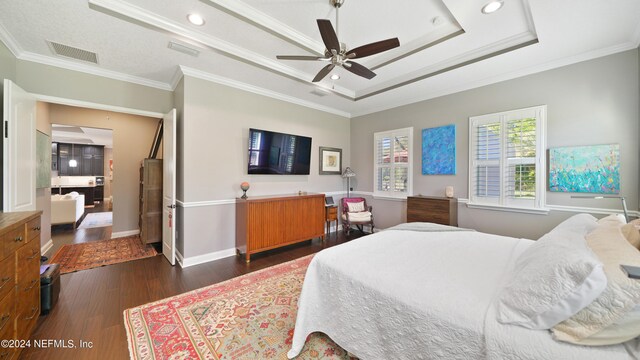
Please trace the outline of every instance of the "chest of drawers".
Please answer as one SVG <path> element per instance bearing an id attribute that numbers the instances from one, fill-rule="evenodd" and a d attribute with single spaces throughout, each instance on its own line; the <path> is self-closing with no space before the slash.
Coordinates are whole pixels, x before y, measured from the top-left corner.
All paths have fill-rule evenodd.
<path id="1" fill-rule="evenodd" d="M 0 340 L 6 340 L 13 339 L 28 340 L 36 324 L 40 310 L 40 294 L 39 277 L 40 255 L 40 212 L 26 212 L 0 213 Z M 0 360 L 18 359 L 19 349 L 7 348 L 0 348 Z"/>

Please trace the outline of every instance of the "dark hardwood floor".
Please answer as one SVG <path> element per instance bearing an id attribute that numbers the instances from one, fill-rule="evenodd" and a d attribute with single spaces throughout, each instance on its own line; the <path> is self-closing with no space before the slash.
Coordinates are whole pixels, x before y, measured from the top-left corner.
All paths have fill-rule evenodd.
<path id="1" fill-rule="evenodd" d="M 104 227 L 84 229 L 78 229 L 74 230 L 72 225 L 68 224 L 52 226 L 51 237 L 52 237 L 53 245 L 51 249 L 44 255 L 50 259 L 63 245 L 99 240 L 111 238 L 111 227 Z M 78 227 L 89 212 L 90 213 L 103 212 L 108 211 L 105 205 L 102 201 L 101 203 L 96 203 L 94 207 L 85 207 L 85 213 L 78 223 Z"/>
<path id="2" fill-rule="evenodd" d="M 47 316 L 40 316 L 37 327 L 31 339 L 73 341 L 76 346 L 82 341 L 92 343 L 92 348 L 28 348 L 22 351 L 21 359 L 125 359 L 129 357 L 126 335 L 123 320 L 123 310 L 217 283 L 244 274 L 301 257 L 361 236 L 358 231 L 352 231 L 348 239 L 342 232 L 328 236 L 324 242 L 317 239 L 254 255 L 250 263 L 246 264 L 243 258 L 234 256 L 183 269 L 177 265 L 172 267 L 162 255 L 150 258 L 62 275 L 60 297 L 56 306 Z M 68 238 L 64 241 L 81 242 L 99 240 L 102 233 L 77 230 L 73 236 L 62 230 L 62 235 Z"/>

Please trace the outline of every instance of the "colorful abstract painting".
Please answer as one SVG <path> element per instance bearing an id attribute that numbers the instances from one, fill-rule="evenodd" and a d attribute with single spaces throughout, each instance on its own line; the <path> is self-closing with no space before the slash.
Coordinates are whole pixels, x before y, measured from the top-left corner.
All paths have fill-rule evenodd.
<path id="1" fill-rule="evenodd" d="M 613 194 L 618 194 L 620 190 L 620 175 L 619 171 L 620 157 L 618 144 L 602 145 L 553 148 L 549 150 L 549 183 L 550 191 L 557 192 L 567 192 Z"/>
<path id="2" fill-rule="evenodd" d="M 422 132 L 422 175 L 452 175 L 456 174 L 456 129 L 454 124 L 440 127 L 423 129 Z"/>

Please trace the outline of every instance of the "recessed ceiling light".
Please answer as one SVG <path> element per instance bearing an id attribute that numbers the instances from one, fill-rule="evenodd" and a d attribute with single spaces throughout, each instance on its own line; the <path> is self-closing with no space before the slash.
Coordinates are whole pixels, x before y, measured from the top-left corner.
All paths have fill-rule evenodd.
<path id="1" fill-rule="evenodd" d="M 489 14 L 495 12 L 501 8 L 504 4 L 505 3 L 501 0 L 493 0 L 495 1 L 491 1 L 483 6 L 481 10 L 481 12 L 485 14 Z"/>
<path id="2" fill-rule="evenodd" d="M 188 21 L 194 25 L 198 26 L 202 26 L 205 22 L 202 16 L 201 16 L 197 14 L 188 14 L 187 17 Z"/>
<path id="3" fill-rule="evenodd" d="M 332 76 L 331 74 L 331 78 L 332 80 L 336 80 L 340 79 L 340 76 L 338 74 L 333 74 Z"/>

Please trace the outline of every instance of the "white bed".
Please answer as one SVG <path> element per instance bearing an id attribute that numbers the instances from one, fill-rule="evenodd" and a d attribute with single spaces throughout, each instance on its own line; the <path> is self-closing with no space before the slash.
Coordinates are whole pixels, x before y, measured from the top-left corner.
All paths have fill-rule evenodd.
<path id="1" fill-rule="evenodd" d="M 554 341 L 547 330 L 531 330 L 512 325 L 503 325 L 496 321 L 494 302 L 513 268 L 515 259 L 534 241 L 493 235 L 470 231 L 442 231 L 438 228 L 431 232 L 400 230 L 388 230 L 325 250 L 315 256 L 308 269 L 299 301 L 299 307 L 290 358 L 299 354 L 308 335 L 314 332 L 324 332 L 345 349 L 361 359 L 604 359 L 610 360 L 639 358 L 638 341 L 622 345 L 595 347 L 584 347 Z"/>

